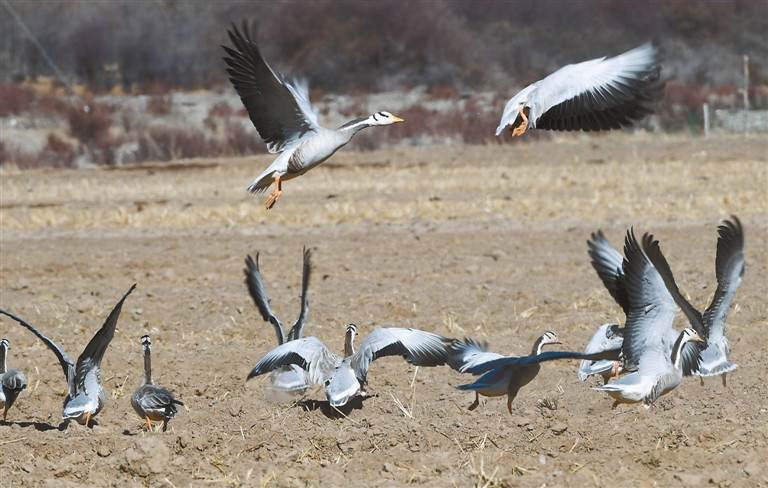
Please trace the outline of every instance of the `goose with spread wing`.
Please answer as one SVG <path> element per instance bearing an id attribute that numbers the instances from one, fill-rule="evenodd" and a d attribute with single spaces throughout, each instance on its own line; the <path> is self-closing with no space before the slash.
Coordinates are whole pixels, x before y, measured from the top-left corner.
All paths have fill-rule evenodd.
<path id="1" fill-rule="evenodd" d="M 301 309 L 297 318 L 286 336 L 283 329 L 282 324 L 272 311 L 265 290 L 259 267 L 259 256 L 257 252 L 255 261 L 249 254 L 246 258 L 246 267 L 244 271 L 246 276 L 246 283 L 249 292 L 264 321 L 271 322 L 276 334 L 278 345 L 282 345 L 286 342 L 302 338 L 309 310 L 308 291 L 312 267 L 311 262 L 311 249 L 303 248 L 303 268 L 301 292 Z M 271 374 L 269 379 L 270 383 L 269 389 L 274 392 L 278 401 L 297 395 L 303 395 L 309 386 L 309 380 L 306 371 L 296 364 L 288 364 L 275 369 Z"/>
<path id="2" fill-rule="evenodd" d="M 322 128 L 318 122 L 316 109 L 311 106 L 306 81 L 290 80 L 274 72 L 263 57 L 255 41 L 256 33 L 254 27 L 253 38 L 248 23 L 243 21 L 242 33 L 234 24 L 228 34 L 233 47 L 222 46 L 227 55 L 224 59 L 231 82 L 241 99 L 253 123 L 267 147 L 268 152 L 280 154 L 253 182 L 247 189 L 252 193 L 261 193 L 274 184 L 274 190 L 264 205 L 270 210 L 282 193 L 282 182 L 300 176 L 329 158 L 359 131 L 367 127 L 389 125 L 404 120 L 385 111 L 374 113 L 368 117 L 355 119 L 336 129 Z"/>
<path id="3" fill-rule="evenodd" d="M 108 346 L 114 336 L 117 323 L 124 301 L 135 288 L 135 283 L 130 288 L 114 307 L 102 327 L 93 337 L 75 363 L 65 351 L 56 343 L 42 334 L 34 327 L 22 319 L 1 309 L 0 313 L 9 317 L 32 332 L 55 354 L 63 370 L 67 384 L 67 394 L 64 401 L 62 415 L 62 420 L 74 420 L 83 425 L 89 426 L 91 418 L 97 415 L 103 408 L 106 400 L 106 394 L 101 382 L 101 362 Z"/>
<path id="4" fill-rule="evenodd" d="M 646 233 L 643 237 L 641 247 L 630 228 L 625 239 L 625 260 L 624 269 L 629 305 L 624 332 L 622 351 L 625 367 L 632 372 L 614 381 L 593 389 L 604 391 L 614 399 L 613 409 L 622 403 L 635 403 L 642 402 L 647 409 L 661 396 L 671 391 L 682 381 L 683 373 L 684 345 L 692 341 L 704 342 L 694 328 L 685 328 L 670 344 L 670 333 L 676 312 L 676 304 L 663 279 L 649 258 L 649 254 L 660 253 L 658 243 L 651 235 Z M 694 363 L 694 370 L 699 360 Z"/>
<path id="5" fill-rule="evenodd" d="M 617 129 L 630 125 L 653 111 L 654 106 L 663 96 L 664 83 L 660 76 L 660 53 L 658 47 L 652 43 L 646 44 L 612 58 L 604 57 L 562 67 L 545 78 L 526 87 L 507 102 L 499 125 L 496 131 L 497 137 L 509 125 L 512 136 L 521 135 L 529 128 L 565 131 L 595 131 Z"/>
<path id="6" fill-rule="evenodd" d="M 178 411 L 178 405 L 183 405 L 170 390 L 154 384 L 151 365 L 151 341 L 150 336 L 145 334 L 141 337 L 141 341 L 144 363 L 144 376 L 142 384 L 131 396 L 131 405 L 139 416 L 146 421 L 149 430 L 152 430 L 152 421 L 163 421 L 162 431 L 166 432 L 168 420 L 173 419 Z"/>
<path id="7" fill-rule="evenodd" d="M 436 366 L 445 364 L 448 356 L 446 349 L 451 340 L 429 332 L 408 328 L 375 328 L 364 340 L 359 350 L 354 351 L 354 339 L 357 329 L 354 324 L 350 324 L 346 331 L 344 357 L 334 354 L 319 340 L 312 336 L 286 342 L 267 353 L 255 366 L 249 374 L 247 380 L 269 372 L 283 365 L 296 364 L 308 372 L 309 378 L 313 384 L 324 385 L 327 399 L 332 407 L 339 407 L 345 405 L 355 396 L 367 394 L 367 374 L 371 362 L 379 358 L 389 356 L 401 356 L 409 363 L 418 366 Z"/>
<path id="8" fill-rule="evenodd" d="M 7 421 L 7 413 L 22 391 L 28 386 L 28 382 L 24 373 L 18 369 L 14 369 L 8 370 L 6 360 L 10 344 L 8 339 L 3 338 L 0 342 L 0 367 L 3 367 L 0 371 L 0 406 L 3 410 L 3 421 Z"/>
<path id="9" fill-rule="evenodd" d="M 693 307 L 680 292 L 665 258 L 657 248 L 648 257 L 661 275 L 674 300 L 684 313 L 693 327 L 701 337 L 706 338 L 707 345 L 701 352 L 701 360 L 692 374 L 700 376 L 703 385 L 703 377 L 720 375 L 724 388 L 727 384 L 725 375 L 739 366 L 729 361 L 731 346 L 725 334 L 727 314 L 744 274 L 744 236 L 742 224 L 736 216 L 732 216 L 732 220 L 725 220 L 718 228 L 718 236 L 715 265 L 717 287 L 711 302 L 703 314 Z"/>

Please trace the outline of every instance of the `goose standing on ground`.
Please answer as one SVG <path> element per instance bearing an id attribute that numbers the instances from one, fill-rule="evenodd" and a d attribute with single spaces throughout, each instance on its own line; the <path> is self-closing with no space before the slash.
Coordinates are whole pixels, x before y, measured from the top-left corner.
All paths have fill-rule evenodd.
<path id="1" fill-rule="evenodd" d="M 255 261 L 249 254 L 246 258 L 246 283 L 250 294 L 263 319 L 273 325 L 277 337 L 278 345 L 294 340 L 302 338 L 309 309 L 308 294 L 307 294 L 311 273 L 311 250 L 304 248 L 303 253 L 303 266 L 301 296 L 301 308 L 300 313 L 286 337 L 281 322 L 272 311 L 264 287 L 259 268 L 259 256 L 257 252 Z M 278 368 L 272 372 L 269 379 L 270 383 L 269 389 L 275 393 L 277 401 L 287 400 L 292 396 L 303 395 L 309 386 L 308 373 L 298 365 L 290 364 Z"/>
<path id="2" fill-rule="evenodd" d="M 703 314 L 693 307 L 681 294 L 666 260 L 657 245 L 647 255 L 660 274 L 677 305 L 681 308 L 693 327 L 701 337 L 706 338 L 707 345 L 701 352 L 701 361 L 692 374 L 700 376 L 702 385 L 704 376 L 721 375 L 723 387 L 727 385 L 726 374 L 739 366 L 729 361 L 731 350 L 730 341 L 725 337 L 726 319 L 731 304 L 744 275 L 744 234 L 740 221 L 736 216 L 732 216 L 732 220 L 725 220 L 718 228 L 718 238 L 715 265 L 716 269 L 717 287 L 711 303 Z"/>
<path id="3" fill-rule="evenodd" d="M 511 405 L 520 388 L 531 382 L 540 371 L 540 363 L 532 363 L 521 366 L 513 365 L 496 370 L 492 376 L 484 376 L 472 384 L 462 385 L 456 388 L 463 390 L 474 390 L 476 394 L 475 401 L 467 408 L 471 411 L 479 405 L 479 395 L 490 397 L 508 395 L 507 406 L 511 415 L 512 411 Z M 485 347 L 470 339 L 463 341 L 456 340 L 450 345 L 448 363 L 451 368 L 462 373 L 471 371 L 477 366 L 505 357 L 499 354 L 486 351 Z M 543 346 L 549 344 L 561 344 L 554 332 L 547 331 L 535 341 L 530 356 L 541 355 Z"/>
<path id="4" fill-rule="evenodd" d="M 256 43 L 252 38 L 249 24 L 244 20 L 242 33 L 233 25 L 228 34 L 234 47 L 222 46 L 228 55 L 225 59 L 230 80 L 241 99 L 253 123 L 271 153 L 281 153 L 264 172 L 258 176 L 247 190 L 252 193 L 261 193 L 274 183 L 274 190 L 265 203 L 267 209 L 271 209 L 282 193 L 281 182 L 301 175 L 329 158 L 361 129 L 374 126 L 389 125 L 404 120 L 387 112 L 378 112 L 366 118 L 355 119 L 334 130 L 321 127 L 318 123 L 316 109 L 310 105 L 307 82 L 297 80 L 292 81 L 274 72 L 264 59 Z"/>
<path id="5" fill-rule="evenodd" d="M 284 365 L 295 364 L 306 370 L 312 383 L 325 386 L 326 397 L 332 407 L 341 407 L 356 395 L 366 395 L 368 369 L 372 361 L 385 356 L 401 356 L 408 362 L 417 366 L 437 366 L 447 363 L 447 346 L 451 340 L 432 333 L 410 328 L 376 328 L 366 337 L 358 351 L 354 350 L 354 338 L 357 330 L 355 324 L 350 324 L 347 328 L 345 340 L 345 354 L 343 358 L 333 353 L 316 337 L 307 337 L 287 342 L 268 352 L 255 366 L 248 376 L 247 380 L 259 375 L 264 374 Z"/>
<path id="6" fill-rule="evenodd" d="M 658 244 L 649 233 L 644 235 L 641 247 L 630 228 L 625 239 L 625 261 L 624 270 L 630 307 L 627 314 L 622 349 L 625 364 L 632 372 L 610 383 L 593 388 L 607 393 L 615 400 L 611 408 L 615 408 L 621 403 L 643 403 L 646 408 L 650 407 L 656 399 L 672 390 L 682 381 L 683 347 L 688 341 L 704 342 L 693 328 L 687 328 L 680 332 L 673 344 L 668 344 L 676 311 L 676 305 L 661 276 L 648 257 L 649 253 L 658 252 Z"/>
<path id="7" fill-rule="evenodd" d="M 508 101 L 496 132 L 497 137 L 509 125 L 512 136 L 521 135 L 529 128 L 565 131 L 594 131 L 616 129 L 629 125 L 653 111 L 653 105 L 663 97 L 664 82 L 660 78 L 660 52 L 654 44 L 647 43 L 639 47 L 611 58 L 604 57 L 566 66 L 525 88 Z"/>
<path id="8" fill-rule="evenodd" d="M 28 385 L 27 379 L 24 373 L 18 369 L 14 369 L 8 370 L 6 361 L 9 348 L 9 340 L 4 338 L 0 342 L 0 367 L 3 367 L 0 371 L 0 405 L 3 409 L 3 421 L 7 420 L 7 412 L 14 403 L 19 395 Z"/>
<path id="9" fill-rule="evenodd" d="M 114 335 L 116 326 L 124 301 L 135 288 L 135 283 L 125 294 L 115 306 L 101 328 L 94 336 L 85 348 L 75 364 L 65 351 L 57 344 L 46 337 L 30 324 L 16 316 L 0 309 L 0 313 L 9 317 L 28 329 L 40 339 L 57 357 L 64 373 L 69 388 L 63 404 L 62 419 L 67 420 L 73 419 L 79 423 L 88 426 L 91 418 L 96 416 L 104 406 L 106 399 L 105 391 L 101 384 L 100 368 L 104 354 Z"/>
<path id="10" fill-rule="evenodd" d="M 166 432 L 168 421 L 176 416 L 178 405 L 184 405 L 168 389 L 154 385 L 151 366 L 151 341 L 149 335 L 142 335 L 141 341 L 144 363 L 144 378 L 141 386 L 131 395 L 131 405 L 139 416 L 145 420 L 150 431 L 152 427 L 151 421 L 163 421 L 162 431 Z"/>

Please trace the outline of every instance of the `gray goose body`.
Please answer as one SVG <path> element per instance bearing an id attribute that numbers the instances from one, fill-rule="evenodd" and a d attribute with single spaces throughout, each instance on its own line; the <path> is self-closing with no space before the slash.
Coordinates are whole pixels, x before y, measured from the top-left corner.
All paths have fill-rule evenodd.
<path id="1" fill-rule="evenodd" d="M 231 82 L 241 99 L 254 125 L 271 153 L 280 153 L 270 166 L 259 175 L 247 189 L 252 193 L 261 193 L 274 183 L 274 189 L 266 203 L 267 210 L 273 206 L 282 193 L 281 182 L 299 176 L 328 159 L 340 148 L 349 142 L 358 131 L 371 126 L 388 125 L 403 120 L 387 112 L 378 112 L 366 118 L 356 119 L 334 130 L 322 127 L 318 123 L 316 110 L 310 105 L 307 82 L 295 80 L 291 81 L 275 73 L 264 59 L 256 43 L 251 36 L 251 29 L 245 20 L 241 32 L 233 25 L 228 34 L 233 47 L 222 46 L 227 55 L 224 59 Z"/>
<path id="2" fill-rule="evenodd" d="M 166 431 L 168 421 L 174 418 L 178 410 L 178 405 L 183 405 L 170 390 L 154 384 L 151 365 L 151 338 L 145 334 L 141 339 L 144 363 L 144 377 L 142 385 L 131 395 L 131 405 L 139 416 L 145 420 L 150 431 L 152 427 L 151 421 L 163 421 L 162 432 Z"/>
<path id="3" fill-rule="evenodd" d="M 28 386 L 28 382 L 24 373 L 18 369 L 7 369 L 7 358 L 9 347 L 9 340 L 4 338 L 0 342 L 0 367 L 3 367 L 0 371 L 0 406 L 3 410 L 3 421 L 7 421 L 7 412 L 15 402 L 21 392 Z"/>
<path id="4" fill-rule="evenodd" d="M 630 229 L 625 240 L 625 261 L 624 270 L 629 303 L 622 347 L 624 363 L 632 372 L 610 383 L 593 388 L 600 391 L 604 391 L 614 399 L 613 408 L 622 403 L 643 403 L 647 408 L 656 400 L 676 387 L 682 379 L 683 347 L 687 342 L 702 340 L 694 329 L 688 327 L 674 337 L 674 341 L 670 344 L 672 326 L 676 312 L 676 305 L 661 276 L 647 255 L 658 252 L 658 243 L 650 234 L 644 234 L 642 248 Z"/>
<path id="5" fill-rule="evenodd" d="M 357 327 L 350 323 L 345 338 L 345 357 L 332 353 L 320 340 L 311 336 L 287 342 L 270 351 L 259 361 L 248 375 L 247 379 L 269 372 L 283 365 L 297 364 L 307 371 L 311 382 L 318 385 L 324 385 L 326 396 L 331 406 L 340 407 L 356 396 L 366 394 L 367 374 L 371 362 L 379 358 L 389 356 L 401 356 L 408 362 L 417 366 L 438 366 L 446 363 L 448 339 L 429 332 L 407 328 L 375 328 L 364 340 L 359 350 L 354 351 L 353 342 Z"/>
<path id="6" fill-rule="evenodd" d="M 16 321 L 37 336 L 56 356 L 63 370 L 68 387 L 68 391 L 63 404 L 62 415 L 62 420 L 74 420 L 81 424 L 88 426 L 91 418 L 97 415 L 105 405 L 106 395 L 100 381 L 101 377 L 100 372 L 102 360 L 108 346 L 114 336 L 116 326 L 124 301 L 135 288 L 135 283 L 125 294 L 115 306 L 101 328 L 93 337 L 75 363 L 59 345 L 39 332 L 36 328 L 19 317 L 2 310 L 0 312 Z"/>
<path id="7" fill-rule="evenodd" d="M 526 87 L 507 102 L 496 133 L 497 137 L 509 125 L 513 136 L 522 134 L 529 128 L 536 128 L 563 131 L 594 131 L 616 129 L 626 126 L 652 112 L 654 104 L 663 96 L 664 83 L 660 77 L 660 53 L 656 46 L 648 43 L 612 58 L 599 58 L 563 67 L 541 80 Z"/>
<path id="8" fill-rule="evenodd" d="M 259 256 L 257 252 L 255 261 L 250 255 L 246 257 L 246 266 L 245 270 L 246 282 L 249 292 L 264 321 L 271 323 L 277 336 L 278 346 L 286 342 L 302 338 L 309 310 L 308 291 L 312 267 L 311 262 L 311 250 L 304 248 L 303 253 L 303 266 L 301 294 L 301 311 L 286 336 L 281 322 L 273 312 L 266 294 L 259 268 Z M 270 386 L 267 388 L 273 392 L 277 401 L 287 400 L 296 395 L 303 395 L 309 386 L 309 380 L 307 372 L 296 364 L 288 364 L 275 369 L 270 375 Z"/>
<path id="9" fill-rule="evenodd" d="M 730 343 L 725 335 L 727 314 L 744 274 L 744 235 L 742 226 L 737 216 L 732 216 L 730 220 L 725 220 L 718 228 L 718 237 L 715 266 L 717 287 L 711 302 L 703 314 L 691 305 L 680 292 L 667 261 L 660 251 L 649 253 L 649 258 L 661 275 L 674 300 L 684 313 L 692 326 L 702 338 L 706 338 L 707 343 L 701 352 L 701 359 L 697 368 L 691 373 L 702 377 L 709 376 L 720 375 L 724 388 L 727 384 L 726 379 L 727 373 L 736 369 L 738 365 L 729 361 L 731 350 Z"/>

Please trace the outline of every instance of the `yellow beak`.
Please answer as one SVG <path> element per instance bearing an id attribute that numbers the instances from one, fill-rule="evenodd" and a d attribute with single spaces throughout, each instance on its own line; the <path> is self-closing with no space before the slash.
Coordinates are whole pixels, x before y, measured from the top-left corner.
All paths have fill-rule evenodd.
<path id="1" fill-rule="evenodd" d="M 404 122 L 404 119 L 401 118 L 393 115 L 392 118 L 393 118 L 393 122 Z"/>

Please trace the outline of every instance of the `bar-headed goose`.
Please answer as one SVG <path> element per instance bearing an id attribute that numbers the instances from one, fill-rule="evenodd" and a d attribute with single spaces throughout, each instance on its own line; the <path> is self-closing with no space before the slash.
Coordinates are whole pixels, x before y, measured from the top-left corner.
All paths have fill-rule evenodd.
<path id="1" fill-rule="evenodd" d="M 144 363 L 144 376 L 142 384 L 131 396 L 131 405 L 139 416 L 146 421 L 149 431 L 153 430 L 151 421 L 163 421 L 162 431 L 166 432 L 168 421 L 176 416 L 178 405 L 184 405 L 174 395 L 171 391 L 163 387 L 157 386 L 154 383 L 151 366 L 151 340 L 149 335 L 142 335 L 141 341 Z"/>
<path id="2" fill-rule="evenodd" d="M 224 59 L 231 82 L 239 95 L 253 123 L 271 153 L 281 153 L 266 170 L 255 179 L 247 190 L 252 193 L 261 193 L 274 183 L 274 190 L 266 202 L 266 208 L 270 209 L 281 195 L 281 182 L 301 175 L 328 159 L 340 148 L 349 142 L 358 131 L 367 127 L 389 125 L 404 120 L 387 112 L 378 112 L 367 117 L 353 120 L 334 130 L 321 127 L 317 119 L 317 111 L 310 104 L 307 82 L 297 80 L 292 81 L 274 72 L 264 59 L 256 43 L 252 38 L 249 24 L 244 20 L 242 33 L 233 25 L 228 34 L 234 47 L 222 46 L 228 55 Z"/>
<path id="3" fill-rule="evenodd" d="M 521 135 L 529 128 L 565 131 L 594 131 L 616 129 L 629 125 L 653 111 L 653 105 L 663 97 L 664 82 L 660 78 L 660 53 L 655 45 L 648 43 L 612 58 L 604 57 L 562 67 L 545 78 L 526 87 L 507 102 L 496 133 L 497 137 L 509 125 L 512 136 Z"/>
<path id="4" fill-rule="evenodd" d="M 508 395 L 507 406 L 511 415 L 512 411 L 511 405 L 520 388 L 531 382 L 540 371 L 540 364 L 536 362 L 523 365 L 516 365 L 505 366 L 485 375 L 473 383 L 457 386 L 461 390 L 474 390 L 476 394 L 475 400 L 467 409 L 474 410 L 479 404 L 479 395 L 490 397 Z M 448 363 L 451 368 L 462 373 L 471 372 L 479 366 L 505 357 L 499 354 L 485 351 L 485 347 L 470 339 L 463 341 L 456 340 L 449 347 Z M 547 331 L 534 342 L 530 356 L 540 355 L 545 344 L 561 344 L 554 332 Z"/>
<path id="5" fill-rule="evenodd" d="M 677 305 L 682 309 L 692 326 L 700 336 L 706 339 L 707 345 L 701 352 L 701 360 L 696 370 L 691 373 L 700 376 L 703 385 L 703 376 L 721 375 L 723 387 L 726 387 L 726 374 L 739 366 L 729 361 L 731 350 L 730 341 L 725 337 L 726 319 L 731 304 L 744 275 L 744 235 L 742 226 L 737 216 L 732 216 L 732 220 L 725 220 L 718 228 L 718 236 L 715 267 L 717 282 L 717 287 L 711 302 L 703 314 L 693 307 L 680 292 L 667 262 L 657 245 L 647 256 L 659 272 Z"/>
<path id="6" fill-rule="evenodd" d="M 683 346 L 690 341 L 703 341 L 694 329 L 688 327 L 679 333 L 670 345 L 670 333 L 676 312 L 676 305 L 661 276 L 648 257 L 648 253 L 658 252 L 658 242 L 649 234 L 644 235 L 641 247 L 630 228 L 625 239 L 625 261 L 624 270 L 630 307 L 627 314 L 622 351 L 625 366 L 632 372 L 610 383 L 593 388 L 608 393 L 614 400 L 613 409 L 621 403 L 633 403 L 642 402 L 647 409 L 656 399 L 674 389 L 682 380 Z"/>
<path id="7" fill-rule="evenodd" d="M 7 420 L 7 413 L 20 394 L 28 385 L 27 379 L 24 373 L 18 369 L 14 369 L 8 370 L 6 361 L 9 348 L 9 340 L 4 338 L 0 342 L 0 367 L 3 367 L 0 371 L 0 407 L 3 408 L 3 421 Z"/>
<path id="8" fill-rule="evenodd" d="M 312 383 L 325 386 L 325 393 L 331 406 L 338 407 L 345 405 L 349 400 L 358 395 L 365 395 L 367 374 L 371 362 L 379 358 L 389 356 L 401 356 L 408 362 L 417 366 L 436 366 L 445 364 L 447 360 L 447 345 L 451 340 L 432 333 L 410 328 L 375 328 L 364 340 L 359 350 L 355 352 L 353 343 L 356 332 L 356 325 L 349 324 L 345 339 L 345 357 L 332 353 L 317 337 L 307 337 L 287 342 L 268 352 L 255 366 L 248 376 L 247 380 L 288 364 L 297 364 L 308 372 Z"/>
<path id="9" fill-rule="evenodd" d="M 116 326 L 124 301 L 135 288 L 135 283 L 117 303 L 101 328 L 94 336 L 80 355 L 76 364 L 60 346 L 42 334 L 34 327 L 19 317 L 2 310 L 0 312 L 16 321 L 37 336 L 56 356 L 63 370 L 68 387 L 68 392 L 64 400 L 62 415 L 63 420 L 73 420 L 88 427 L 91 418 L 97 415 L 104 406 L 106 399 L 105 391 L 100 382 L 101 377 L 100 373 L 101 363 L 105 352 L 114 335 Z"/>
<path id="10" fill-rule="evenodd" d="M 272 311 L 264 287 L 262 278 L 259 269 L 259 256 L 257 252 L 255 261 L 249 254 L 246 258 L 246 283 L 250 294 L 263 319 L 271 323 L 276 333 L 278 345 L 294 340 L 302 338 L 309 310 L 308 289 L 311 273 L 311 250 L 304 248 L 303 253 L 303 266 L 301 296 L 301 310 L 293 325 L 286 336 L 283 329 L 282 324 Z M 279 401 L 286 400 L 293 396 L 303 395 L 309 386 L 309 381 L 306 371 L 296 364 L 290 364 L 279 367 L 272 372 L 269 379 L 270 383 L 269 389 L 275 393 L 275 399 Z"/>

